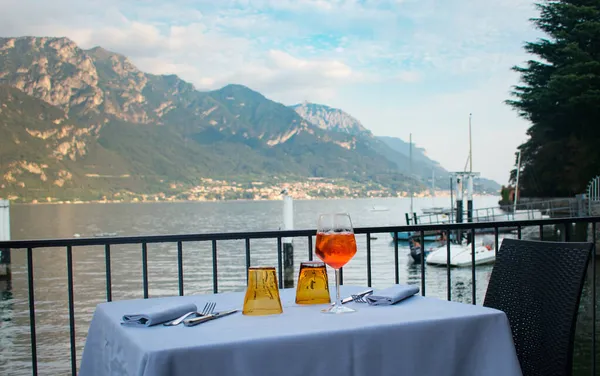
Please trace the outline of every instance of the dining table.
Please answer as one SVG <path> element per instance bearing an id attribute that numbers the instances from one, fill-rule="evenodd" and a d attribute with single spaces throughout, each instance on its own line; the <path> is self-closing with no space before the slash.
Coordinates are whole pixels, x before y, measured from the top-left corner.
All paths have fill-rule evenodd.
<path id="1" fill-rule="evenodd" d="M 280 289 L 283 311 L 280 315 L 250 316 L 241 313 L 244 297 L 244 291 L 117 301 L 98 304 L 89 328 L 79 370 L 79 376 L 135 376 L 244 375 L 276 376 L 335 375 L 376 376 L 382 375 L 426 376 L 522 376 L 508 320 L 504 312 L 481 306 L 415 295 L 392 305 L 373 305 L 355 302 L 346 303 L 356 312 L 335 315 L 322 313 L 323 305 L 299 305 L 295 303 L 295 289 Z M 123 316 L 155 307 L 192 303 L 200 309 L 208 302 L 215 302 L 217 312 L 239 308 L 239 312 L 194 326 L 166 326 L 162 325 L 140 326 L 123 325 Z M 364 290 L 364 286 L 341 285 L 341 294 L 346 297 Z"/>

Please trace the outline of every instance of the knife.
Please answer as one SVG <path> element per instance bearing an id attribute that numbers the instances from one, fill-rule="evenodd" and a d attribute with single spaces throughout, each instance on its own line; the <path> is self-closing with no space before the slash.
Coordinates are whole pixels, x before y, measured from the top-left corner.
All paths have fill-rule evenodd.
<path id="1" fill-rule="evenodd" d="M 239 311 L 238 309 L 231 309 L 233 310 L 224 311 L 205 316 L 198 317 L 184 320 L 184 325 L 187 326 L 193 326 L 215 319 L 230 315 Z"/>
<path id="2" fill-rule="evenodd" d="M 364 296 L 373 292 L 373 291 L 374 290 L 370 289 L 354 295 L 363 296 Z M 342 304 L 345 304 L 353 301 L 353 299 L 351 296 L 343 299 L 341 301 Z M 334 304 L 336 303 L 332 303 L 332 305 Z"/>

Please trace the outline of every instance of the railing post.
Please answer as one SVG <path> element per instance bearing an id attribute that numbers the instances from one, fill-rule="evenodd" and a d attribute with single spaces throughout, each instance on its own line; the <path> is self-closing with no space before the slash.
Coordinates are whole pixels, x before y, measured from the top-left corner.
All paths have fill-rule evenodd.
<path id="1" fill-rule="evenodd" d="M 147 243 L 143 242 L 145 243 L 142 243 L 142 263 L 143 295 L 144 299 L 148 299 L 149 295 L 148 290 L 148 266 L 147 247 Z"/>
<path id="2" fill-rule="evenodd" d="M 395 283 L 399 285 L 399 257 L 398 236 L 398 232 L 394 231 L 393 233 L 394 253 L 394 265 Z"/>
<path id="3" fill-rule="evenodd" d="M 366 248 L 367 254 L 367 283 L 368 287 L 372 287 L 372 272 L 371 267 L 372 269 L 371 256 L 371 234 L 367 232 L 366 237 L 366 242 L 367 250 Z"/>
<path id="4" fill-rule="evenodd" d="M 283 238 L 283 264 L 284 268 L 283 279 L 283 288 L 290 288 L 294 287 L 294 262 L 293 255 L 294 257 L 293 238 Z M 283 198 L 284 230 L 293 230 L 294 226 L 294 214 L 292 197 L 286 193 Z"/>
<path id="5" fill-rule="evenodd" d="M 178 241 L 177 243 L 178 257 L 177 256 L 178 262 L 178 282 L 179 296 L 183 296 L 184 294 L 183 270 L 183 245 L 182 241 Z"/>
<path id="6" fill-rule="evenodd" d="M 35 312 L 35 295 L 34 282 L 33 271 L 34 273 L 33 264 L 33 249 L 28 247 L 27 252 L 28 287 L 29 297 L 28 304 L 29 302 L 29 311 L 30 333 L 31 355 L 32 368 L 32 372 L 33 376 L 38 376 L 37 351 L 36 319 Z"/>
<path id="7" fill-rule="evenodd" d="M 111 258 L 110 260 L 111 253 L 110 244 L 105 244 L 105 262 L 106 284 L 106 301 L 108 302 L 112 301 L 112 286 L 111 265 Z"/>
<path id="8" fill-rule="evenodd" d="M 76 376 L 77 372 L 76 340 L 75 323 L 74 296 L 74 289 L 73 266 L 72 246 L 67 246 L 67 268 L 68 290 L 68 304 L 69 316 L 70 338 L 71 371 L 72 376 Z"/>
<path id="9" fill-rule="evenodd" d="M 213 282 L 213 293 L 216 294 L 218 293 L 218 272 L 217 247 L 217 243 L 216 239 L 211 240 L 212 250 L 212 260 Z"/>
<path id="10" fill-rule="evenodd" d="M 451 288 L 451 272 L 450 268 L 451 250 L 451 234 L 450 230 L 447 230 L 446 235 L 447 258 L 446 260 L 447 274 L 447 300 L 451 302 L 451 295 L 452 297 Z"/>

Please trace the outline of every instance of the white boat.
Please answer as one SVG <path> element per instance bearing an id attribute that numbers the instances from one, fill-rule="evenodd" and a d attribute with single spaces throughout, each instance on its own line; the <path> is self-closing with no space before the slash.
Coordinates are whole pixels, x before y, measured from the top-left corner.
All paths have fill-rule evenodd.
<path id="1" fill-rule="evenodd" d="M 371 211 L 389 211 L 389 208 L 382 206 L 372 206 Z"/>
<path id="2" fill-rule="evenodd" d="M 472 249 L 471 244 L 461 243 L 463 244 L 458 244 L 450 243 L 450 266 L 459 267 L 466 267 L 472 265 Z M 481 265 L 493 263 L 495 262 L 495 248 L 493 242 L 486 241 L 475 245 L 475 265 Z M 447 246 L 442 246 L 428 254 L 426 259 L 426 263 L 432 265 L 448 265 Z"/>
<path id="3" fill-rule="evenodd" d="M 428 208 L 425 208 L 421 209 L 422 213 L 425 214 L 442 214 L 446 215 L 450 214 L 450 213 L 452 209 L 451 208 L 443 207 L 432 207 Z"/>

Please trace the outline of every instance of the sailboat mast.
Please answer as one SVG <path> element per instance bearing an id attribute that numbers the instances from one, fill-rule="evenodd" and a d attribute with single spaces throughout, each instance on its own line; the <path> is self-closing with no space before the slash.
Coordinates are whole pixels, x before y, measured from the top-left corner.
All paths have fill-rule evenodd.
<path id="1" fill-rule="evenodd" d="M 472 139 L 471 135 L 472 135 L 471 129 L 472 119 L 472 112 L 469 115 L 469 171 L 467 183 L 467 218 L 468 222 L 473 222 L 473 216 L 474 212 L 473 199 L 474 188 L 473 183 L 473 172 L 472 168 L 473 164 L 472 151 Z"/>
<path id="2" fill-rule="evenodd" d="M 432 203 L 435 208 L 435 170 L 432 170 L 432 189 L 431 193 L 432 197 Z"/>
<path id="3" fill-rule="evenodd" d="M 469 172 L 470 172 L 474 171 L 472 169 L 472 147 L 471 128 L 471 121 L 472 115 L 470 112 L 469 117 L 469 158 L 470 168 Z"/>
<path id="4" fill-rule="evenodd" d="M 410 133 L 409 138 L 409 170 L 411 181 L 413 177 L 412 168 L 412 133 Z M 413 189 L 411 184 L 410 193 L 410 214 L 412 218 L 414 212 L 413 209 L 413 196 L 414 194 Z"/>

